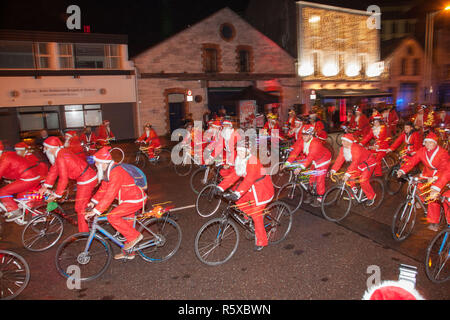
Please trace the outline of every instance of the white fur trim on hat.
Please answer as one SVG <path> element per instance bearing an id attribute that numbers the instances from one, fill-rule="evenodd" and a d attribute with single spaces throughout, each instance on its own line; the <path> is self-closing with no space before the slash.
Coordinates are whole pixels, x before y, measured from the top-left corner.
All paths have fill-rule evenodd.
<path id="1" fill-rule="evenodd" d="M 97 162 L 104 163 L 109 163 L 113 161 L 113 159 L 100 159 L 94 156 L 93 155 L 93 160 Z"/>
<path id="2" fill-rule="evenodd" d="M 343 140 L 345 140 L 351 143 L 354 143 L 354 141 L 349 139 L 345 137 L 340 138 Z"/>
<path id="3" fill-rule="evenodd" d="M 425 300 L 423 296 L 415 289 L 413 284 L 407 281 L 393 281 L 389 280 L 387 281 L 383 281 L 379 284 L 378 285 L 374 285 L 367 290 L 366 291 L 363 296 L 362 300 L 370 300 L 372 295 L 374 294 L 374 292 L 384 287 L 398 287 L 405 290 L 413 296 L 418 300 Z"/>

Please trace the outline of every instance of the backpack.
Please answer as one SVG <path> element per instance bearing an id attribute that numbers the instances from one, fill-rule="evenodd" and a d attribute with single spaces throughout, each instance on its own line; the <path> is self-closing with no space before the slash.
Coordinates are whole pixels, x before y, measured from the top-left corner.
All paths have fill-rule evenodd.
<path id="1" fill-rule="evenodd" d="M 136 185 L 144 190 L 148 189 L 147 188 L 147 179 L 145 174 L 137 167 L 133 165 L 125 163 L 120 163 L 122 164 L 115 164 L 111 169 L 111 170 L 118 166 L 120 166 L 133 178 Z"/>

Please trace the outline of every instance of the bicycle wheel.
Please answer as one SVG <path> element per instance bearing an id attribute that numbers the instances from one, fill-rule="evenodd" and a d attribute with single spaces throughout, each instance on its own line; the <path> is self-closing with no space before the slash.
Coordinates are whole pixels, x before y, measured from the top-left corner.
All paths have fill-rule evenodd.
<path id="1" fill-rule="evenodd" d="M 342 145 L 342 143 L 341 139 L 344 134 L 343 132 L 339 132 L 339 134 L 338 132 L 335 138 L 336 143 L 340 148 Z"/>
<path id="2" fill-rule="evenodd" d="M 235 223 L 230 220 L 222 218 L 215 218 L 205 223 L 198 232 L 195 241 L 195 252 L 197 257 L 201 262 L 210 266 L 214 266 L 222 264 L 228 261 L 233 256 L 237 249 L 239 242 L 239 232 Z"/>
<path id="3" fill-rule="evenodd" d="M 371 179 L 370 183 L 376 195 L 375 201 L 370 207 L 367 203 L 367 201 L 363 201 L 363 207 L 365 208 L 365 212 L 371 212 L 377 209 L 382 203 L 384 199 L 384 185 L 381 179 L 377 178 L 373 178 L 375 179 Z"/>
<path id="4" fill-rule="evenodd" d="M 191 188 L 195 194 L 199 194 L 199 193 L 206 185 L 211 184 L 215 174 L 215 170 L 212 168 L 204 167 L 200 167 L 194 171 L 190 178 L 190 184 Z"/>
<path id="5" fill-rule="evenodd" d="M 64 228 L 62 219 L 55 213 L 51 212 L 47 212 L 40 216 L 35 217 L 27 224 L 22 233 L 22 243 L 25 248 L 31 251 L 37 252 L 46 250 L 51 247 L 58 242 L 61 237 L 63 233 Z"/>
<path id="6" fill-rule="evenodd" d="M 397 159 L 391 154 L 386 154 L 382 160 L 381 162 L 382 172 L 383 176 L 386 176 L 390 171 L 397 163 Z"/>
<path id="7" fill-rule="evenodd" d="M 135 160 L 134 165 L 140 169 L 144 169 L 146 165 L 147 159 L 147 157 L 142 153 L 137 153 L 136 156 Z"/>
<path id="8" fill-rule="evenodd" d="M 89 237 L 89 233 L 78 233 L 71 236 L 62 242 L 58 248 L 56 253 L 55 260 L 56 267 L 59 273 L 65 278 L 69 278 L 71 275 L 67 273 L 69 267 L 76 266 L 80 268 L 80 281 L 90 281 L 95 279 L 102 275 L 106 270 L 111 262 L 112 256 L 112 250 L 109 242 L 97 235 L 94 236 L 86 253 L 85 250 Z"/>
<path id="9" fill-rule="evenodd" d="M 322 214 L 326 220 L 333 222 L 338 222 L 345 218 L 349 213 L 351 209 L 352 205 L 352 193 L 346 188 L 342 188 L 342 186 L 334 186 L 329 189 L 325 194 L 323 198 L 321 206 L 321 210 Z"/>
<path id="10" fill-rule="evenodd" d="M 204 187 L 200 192 L 197 197 L 196 202 L 196 210 L 199 215 L 203 217 L 208 217 L 214 214 L 218 210 L 221 203 L 221 198 L 214 194 L 216 188 L 216 184 L 211 184 Z"/>
<path id="11" fill-rule="evenodd" d="M 433 239 L 427 249 L 425 261 L 425 268 L 427 276 L 432 282 L 437 283 L 441 283 L 446 281 L 450 279 L 450 270 L 449 265 L 450 259 L 450 228 L 446 228 L 438 233 Z"/>
<path id="12" fill-rule="evenodd" d="M 151 262 L 160 262 L 165 261 L 172 257 L 176 253 L 180 246 L 182 238 L 182 234 L 181 229 L 177 223 L 171 219 L 167 218 L 152 218 L 145 221 L 140 227 L 139 231 L 144 237 L 140 244 L 141 249 L 136 252 L 146 261 Z"/>
<path id="13" fill-rule="evenodd" d="M 272 165 L 270 169 L 270 173 L 273 185 L 276 188 L 280 188 L 287 183 L 290 182 L 292 175 L 293 174 L 291 170 L 281 170 L 280 167 L 283 163 L 279 162 L 273 165 Z"/>
<path id="14" fill-rule="evenodd" d="M 179 164 L 174 164 L 174 169 L 177 175 L 180 176 L 187 176 L 192 170 L 192 164 L 188 163 L 189 164 L 184 164 L 183 162 Z"/>
<path id="15" fill-rule="evenodd" d="M 161 149 L 161 150 L 157 156 L 158 156 L 158 161 L 157 163 L 160 168 L 166 168 L 170 165 L 171 159 L 171 154 L 170 150 L 165 149 Z"/>
<path id="16" fill-rule="evenodd" d="M 9 300 L 13 299 L 19 295 L 26 287 L 30 279 L 30 272 L 29 265 L 23 257 L 16 253 L 11 251 L 5 250 L 0 250 L 0 300 Z"/>
<path id="17" fill-rule="evenodd" d="M 292 224 L 292 216 L 291 212 L 289 208 L 285 203 L 280 201 L 276 201 L 268 205 L 265 210 L 264 220 L 264 224 L 267 235 L 268 242 L 271 244 L 276 244 L 284 240 L 288 234 L 291 228 Z"/>
<path id="18" fill-rule="evenodd" d="M 394 240 L 398 241 L 402 241 L 406 239 L 411 233 L 414 227 L 415 222 L 416 218 L 416 213 L 410 200 L 401 203 L 397 209 L 392 221 L 391 229 Z"/>
<path id="19" fill-rule="evenodd" d="M 389 195 L 394 195 L 398 193 L 401 189 L 404 183 L 404 180 L 397 178 L 397 173 L 400 167 L 399 165 L 396 165 L 390 169 L 388 174 L 386 175 L 385 180 L 386 190 Z"/>
<path id="20" fill-rule="evenodd" d="M 277 200 L 282 201 L 286 204 L 288 205 L 291 210 L 292 213 L 298 210 L 300 207 L 302 203 L 303 199 L 304 196 L 302 187 L 294 182 L 292 182 L 284 185 L 280 188 L 277 194 Z"/>

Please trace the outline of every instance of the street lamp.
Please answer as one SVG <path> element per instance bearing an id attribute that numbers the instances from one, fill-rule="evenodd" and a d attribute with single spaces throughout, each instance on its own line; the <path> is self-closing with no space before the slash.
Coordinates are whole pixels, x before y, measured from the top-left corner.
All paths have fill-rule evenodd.
<path id="1" fill-rule="evenodd" d="M 443 11 L 450 11 L 450 5 L 448 5 L 443 9 L 428 13 L 427 12 L 426 19 L 426 27 L 425 50 L 425 67 L 426 91 L 426 97 L 429 102 L 431 102 L 431 99 L 433 90 L 431 81 L 432 71 L 433 46 L 434 30 L 434 19 L 436 15 Z"/>

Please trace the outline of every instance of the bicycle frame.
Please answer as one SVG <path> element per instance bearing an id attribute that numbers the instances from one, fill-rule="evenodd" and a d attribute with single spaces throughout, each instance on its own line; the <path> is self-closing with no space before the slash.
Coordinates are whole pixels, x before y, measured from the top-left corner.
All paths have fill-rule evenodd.
<path id="1" fill-rule="evenodd" d="M 407 199 L 407 200 L 412 202 L 411 203 L 412 207 L 413 205 L 414 210 L 416 210 L 416 205 L 415 207 L 416 201 L 417 201 L 426 214 L 427 210 L 423 202 L 417 194 L 417 191 L 419 180 L 415 178 L 411 177 L 409 178 L 408 179 Z"/>
<path id="2" fill-rule="evenodd" d="M 15 222 L 20 225 L 23 225 L 27 223 L 25 220 L 25 216 L 27 211 L 31 212 L 31 213 L 36 215 L 40 215 L 41 213 L 34 210 L 26 204 L 24 200 L 18 199 L 14 199 L 15 203 L 16 201 L 20 210 L 21 208 L 22 212 L 22 216 L 14 221 Z M 0 212 L 2 211 L 7 212 L 6 208 L 0 201 Z"/>
<path id="3" fill-rule="evenodd" d="M 90 246 L 95 235 L 98 231 L 105 236 L 114 243 L 121 248 L 126 244 L 116 238 L 112 235 L 105 229 L 98 225 L 98 222 L 107 221 L 107 216 L 99 216 L 94 218 L 86 246 L 83 252 L 87 254 L 89 251 Z M 161 237 L 148 228 L 141 222 L 135 217 L 133 218 L 125 218 L 125 220 L 134 219 L 133 226 L 134 229 L 136 225 L 136 222 L 140 224 L 144 229 L 151 233 L 155 237 L 152 239 L 131 249 L 130 252 L 134 252 L 153 246 L 155 246 L 164 241 Z"/>

